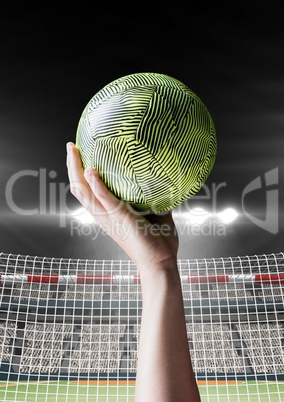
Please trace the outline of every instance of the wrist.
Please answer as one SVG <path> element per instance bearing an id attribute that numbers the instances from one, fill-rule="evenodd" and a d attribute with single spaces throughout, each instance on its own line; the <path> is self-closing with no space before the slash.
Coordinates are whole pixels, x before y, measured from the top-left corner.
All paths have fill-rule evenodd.
<path id="1" fill-rule="evenodd" d="M 168 287 L 169 285 L 172 287 L 176 286 L 180 287 L 180 277 L 179 273 L 176 258 L 171 260 L 167 260 L 161 261 L 152 265 L 148 264 L 148 265 L 141 264 L 136 266 L 140 275 L 141 285 L 148 288 L 150 288 L 153 283 L 154 287 L 161 286 L 164 284 Z"/>
<path id="2" fill-rule="evenodd" d="M 145 260 L 144 261 L 135 263 L 140 275 L 142 276 L 146 275 L 150 275 L 166 273 L 178 273 L 177 260 L 177 258 L 173 256 L 174 257 L 168 257 L 157 261 Z"/>

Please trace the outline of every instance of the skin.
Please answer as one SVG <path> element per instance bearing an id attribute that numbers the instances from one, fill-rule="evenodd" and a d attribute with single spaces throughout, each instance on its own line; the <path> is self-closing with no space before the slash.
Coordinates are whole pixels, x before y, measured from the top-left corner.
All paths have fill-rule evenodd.
<path id="1" fill-rule="evenodd" d="M 83 168 L 79 152 L 74 143 L 67 143 L 67 166 L 70 183 L 70 191 L 79 201 L 94 217 L 97 224 L 116 241 L 119 246 L 127 253 L 137 267 L 141 280 L 143 308 L 142 313 L 138 364 L 135 391 L 135 402 L 200 402 L 199 393 L 192 367 L 188 344 L 181 286 L 177 264 L 178 236 L 171 213 L 146 217 L 139 214 L 130 206 L 118 199 L 109 191 L 100 178 L 98 172 L 93 168 Z"/>

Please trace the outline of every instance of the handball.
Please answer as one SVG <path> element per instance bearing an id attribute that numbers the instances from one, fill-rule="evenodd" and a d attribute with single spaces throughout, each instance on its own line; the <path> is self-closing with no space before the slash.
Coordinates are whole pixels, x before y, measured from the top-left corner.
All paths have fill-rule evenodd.
<path id="1" fill-rule="evenodd" d="M 79 150 L 84 167 L 94 167 L 108 188 L 119 198 L 129 203 L 138 211 L 149 213 L 161 213 L 171 210 L 192 197 L 201 189 L 214 166 L 217 148 L 216 133 L 213 121 L 209 112 L 198 96 L 182 82 L 165 74 L 155 73 L 135 73 L 115 80 L 98 91 L 87 104 L 80 118 L 76 135 L 76 145 Z"/>

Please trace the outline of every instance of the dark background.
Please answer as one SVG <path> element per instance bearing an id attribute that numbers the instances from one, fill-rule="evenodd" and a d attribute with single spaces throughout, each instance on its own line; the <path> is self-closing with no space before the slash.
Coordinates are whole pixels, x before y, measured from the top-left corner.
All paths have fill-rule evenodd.
<path id="1" fill-rule="evenodd" d="M 67 141 L 74 141 L 78 122 L 85 105 L 98 90 L 111 81 L 124 75 L 136 72 L 157 72 L 171 75 L 188 85 L 202 100 L 210 111 L 216 127 L 218 142 L 218 153 L 215 166 L 206 184 L 211 191 L 214 186 L 220 186 L 216 201 L 193 199 L 183 206 L 199 206 L 220 211 L 228 207 L 236 208 L 240 216 L 230 225 L 226 225 L 226 235 L 184 233 L 180 235 L 180 258 L 195 258 L 260 254 L 283 251 L 283 188 L 284 166 L 283 161 L 284 139 L 284 31 L 281 11 L 271 3 L 262 6 L 255 2 L 244 5 L 231 5 L 230 9 L 220 1 L 217 6 L 201 4 L 200 8 L 169 6 L 156 10 L 138 5 L 138 9 L 89 6 L 87 2 L 81 2 L 64 10 L 59 8 L 37 10 L 27 3 L 15 12 L 12 8 L 1 12 L 0 117 L 0 252 L 56 257 L 114 259 L 127 257 L 111 240 L 102 234 L 88 233 L 87 226 L 72 234 L 70 217 L 62 224 L 59 189 L 67 188 L 68 182 L 65 160 L 65 145 Z M 278 168 L 278 181 L 272 188 L 278 191 L 279 208 L 268 209 L 270 215 L 277 215 L 279 226 L 274 234 L 252 222 L 244 213 L 242 203 L 243 190 L 251 182 L 260 176 L 262 187 L 246 197 L 245 210 L 263 222 L 266 218 L 265 173 Z M 14 184 L 12 193 L 14 204 L 23 209 L 40 208 L 39 213 L 29 216 L 16 213 L 7 200 L 7 186 L 13 175 L 25 171 L 46 177 L 46 195 L 39 189 L 39 178 L 27 173 Z M 68 191 L 67 204 L 70 210 L 80 206 Z M 49 200 L 54 195 L 57 203 Z"/>

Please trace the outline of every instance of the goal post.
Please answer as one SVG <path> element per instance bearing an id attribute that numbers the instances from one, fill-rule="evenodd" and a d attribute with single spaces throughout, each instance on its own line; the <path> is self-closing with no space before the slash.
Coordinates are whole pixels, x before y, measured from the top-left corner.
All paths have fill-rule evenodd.
<path id="1" fill-rule="evenodd" d="M 137 363 L 142 305 L 140 280 L 135 265 L 129 260 L 91 260 L 41 257 L 0 253 L 0 400 L 89 401 L 133 401 Z M 249 256 L 203 259 L 178 260 L 178 265 L 182 287 L 189 347 L 194 371 L 199 385 L 202 401 L 280 401 L 284 392 L 284 257 L 283 253 Z"/>

